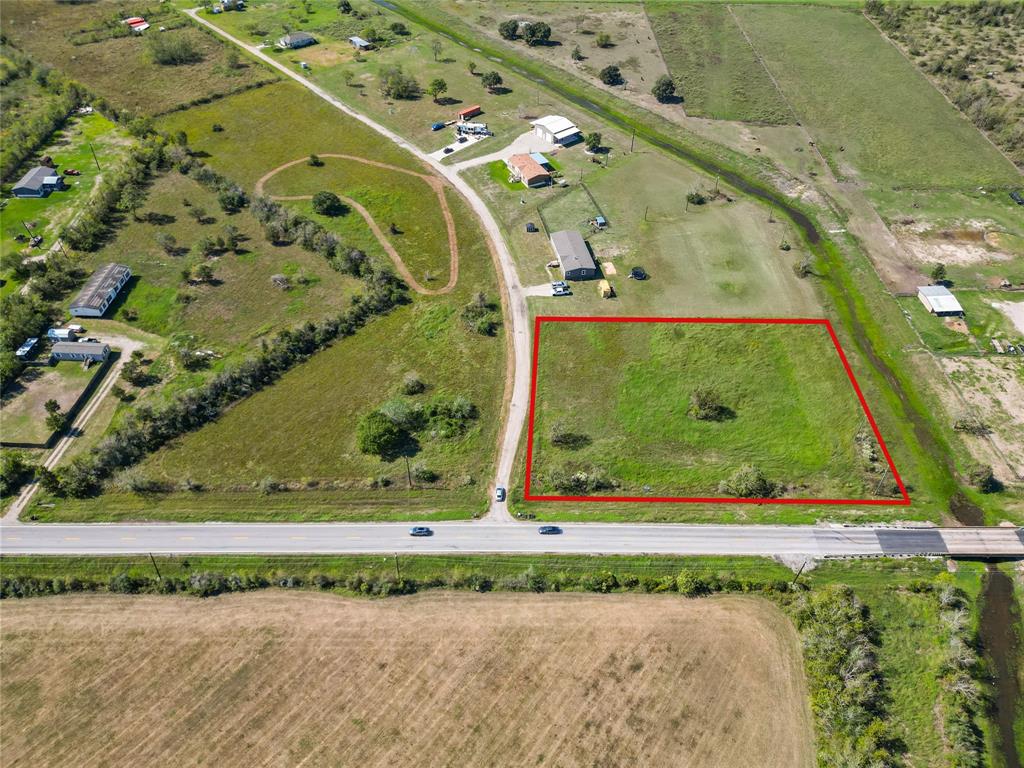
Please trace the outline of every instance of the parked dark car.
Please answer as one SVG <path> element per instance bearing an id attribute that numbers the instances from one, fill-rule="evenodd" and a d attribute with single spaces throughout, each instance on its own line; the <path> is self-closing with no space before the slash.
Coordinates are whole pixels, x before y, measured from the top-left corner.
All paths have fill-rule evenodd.
<path id="1" fill-rule="evenodd" d="M 538 533 L 542 535 L 554 535 L 561 534 L 563 530 L 559 527 L 554 525 L 545 525 L 538 528 Z"/>
<path id="2" fill-rule="evenodd" d="M 409 534 L 410 536 L 419 537 L 428 537 L 433 535 L 433 531 L 429 527 L 423 526 L 415 526 L 410 529 Z"/>
<path id="3" fill-rule="evenodd" d="M 501 486 L 497 486 L 495 490 L 495 498 L 497 502 L 504 502 L 506 499 L 507 493 L 505 488 Z"/>
<path id="4" fill-rule="evenodd" d="M 443 149 L 443 154 L 450 154 L 454 152 L 454 148 L 453 148 L 449 146 Z"/>
<path id="5" fill-rule="evenodd" d="M 1024 195 L 1019 190 L 1015 190 L 1010 192 L 1010 198 L 1019 205 L 1024 205 Z"/>

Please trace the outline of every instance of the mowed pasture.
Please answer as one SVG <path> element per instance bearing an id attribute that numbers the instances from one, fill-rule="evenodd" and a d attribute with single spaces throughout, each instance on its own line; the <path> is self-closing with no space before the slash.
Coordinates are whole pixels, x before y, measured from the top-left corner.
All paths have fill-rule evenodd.
<path id="1" fill-rule="evenodd" d="M 498 595 L 436 594 L 376 601 L 274 591 L 214 598 L 88 596 L 4 602 L 1 653 L 5 764 L 9 766 L 202 763 L 228 767 L 258 765 L 449 766 L 453 765 L 576 766 L 611 765 L 808 768 L 814 764 L 813 738 L 797 634 L 787 618 L 769 602 L 747 596 L 690 600 L 658 595 Z"/>
<path id="2" fill-rule="evenodd" d="M 616 485 L 593 490 L 594 496 L 683 497 L 761 496 L 765 494 L 723 491 L 718 485 L 746 464 L 759 468 L 778 488 L 777 495 L 801 498 L 871 498 L 881 476 L 867 472 L 855 435 L 869 426 L 825 327 L 815 325 L 594 322 L 574 321 L 541 323 L 533 431 L 532 494 L 572 496 L 556 478 L 577 472 L 603 476 Z M 722 412 L 717 418 L 697 419 L 691 411 L 698 389 L 709 387 Z"/>
<path id="3" fill-rule="evenodd" d="M 859 11 L 813 7 L 754 5 L 736 5 L 732 10 L 801 119 L 839 177 L 862 180 L 872 187 L 960 187 L 1019 183 L 1019 172 L 900 54 Z"/>
<path id="4" fill-rule="evenodd" d="M 666 3 L 647 3 L 645 7 L 662 56 L 670 74 L 680 82 L 684 109 L 689 116 L 773 124 L 793 123 L 793 116 L 781 95 L 734 20 L 731 9 L 723 5 Z"/>
<path id="5" fill-rule="evenodd" d="M 39 0 L 10 0 L 5 3 L 1 30 L 34 60 L 57 68 L 118 108 L 149 115 L 167 112 L 187 105 L 279 79 L 276 73 L 250 59 L 241 56 L 233 67 L 228 58 L 229 48 L 190 23 L 177 27 L 182 17 L 156 3 L 123 3 L 112 0 L 79 3 L 47 2 Z M 158 34 L 170 39 L 183 41 L 195 51 L 195 62 L 164 66 L 153 60 L 149 50 L 149 38 Z M 143 35 L 111 36 L 111 19 L 136 14 L 149 15 L 154 25 Z M 161 21 L 176 26 L 162 33 L 157 28 Z M 99 38 L 94 42 L 82 42 L 94 35 Z M 160 12 L 160 21 L 153 15 Z"/>

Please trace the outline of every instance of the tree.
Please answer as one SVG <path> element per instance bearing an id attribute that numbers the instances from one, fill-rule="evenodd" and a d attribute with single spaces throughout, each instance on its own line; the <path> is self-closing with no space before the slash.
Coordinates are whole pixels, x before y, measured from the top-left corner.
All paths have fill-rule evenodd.
<path id="1" fill-rule="evenodd" d="M 169 256 L 173 256 L 177 250 L 177 241 L 175 237 L 169 233 L 165 232 L 158 232 L 155 237 L 157 245 Z"/>
<path id="2" fill-rule="evenodd" d="M 676 87 L 675 83 L 671 77 L 667 75 L 662 75 L 657 80 L 655 84 L 652 88 L 651 92 L 659 102 L 664 103 L 671 101 L 675 95 Z"/>
<path id="3" fill-rule="evenodd" d="M 341 13 L 346 14 L 352 13 L 353 9 L 350 0 L 339 0 L 338 5 L 338 9 Z"/>
<path id="4" fill-rule="evenodd" d="M 194 273 L 195 279 L 200 282 L 209 282 L 213 280 L 214 274 L 212 266 L 208 263 L 205 262 L 200 264 L 195 268 Z"/>
<path id="5" fill-rule="evenodd" d="M 315 154 L 310 154 L 307 162 L 309 166 L 316 167 L 320 167 L 324 165 L 323 161 Z"/>
<path id="6" fill-rule="evenodd" d="M 581 61 L 585 58 L 582 53 L 580 48 L 577 44 L 573 49 L 571 53 L 571 59 L 577 62 Z"/>
<path id="7" fill-rule="evenodd" d="M 438 39 L 434 39 L 431 43 L 431 48 L 433 55 L 434 61 L 437 61 L 443 49 L 442 43 Z"/>
<path id="8" fill-rule="evenodd" d="M 490 71 L 482 74 L 481 81 L 482 85 L 484 85 L 488 92 L 493 92 L 494 89 L 502 85 L 503 79 L 499 73 L 495 71 Z"/>
<path id="9" fill-rule="evenodd" d="M 388 418 L 377 410 L 363 416 L 360 420 L 357 427 L 357 446 L 362 453 L 383 456 L 394 450 L 401 443 L 403 436 L 402 431 Z"/>
<path id="10" fill-rule="evenodd" d="M 60 407 L 56 400 L 51 399 L 46 402 L 44 406 L 47 413 L 45 422 L 48 429 L 54 432 L 62 431 L 67 423 L 67 416 L 62 412 Z"/>
<path id="11" fill-rule="evenodd" d="M 48 399 L 44 404 L 44 408 L 47 414 L 51 414 L 59 412 L 61 409 L 60 405 L 56 399 Z"/>
<path id="12" fill-rule="evenodd" d="M 601 148 L 602 136 L 600 132 L 592 132 L 584 136 L 584 144 L 589 152 L 596 152 Z"/>
<path id="13" fill-rule="evenodd" d="M 380 82 L 380 92 L 386 97 L 396 99 L 416 99 L 420 94 L 420 85 L 410 76 L 405 74 L 399 64 L 385 68 L 381 73 Z"/>
<path id="14" fill-rule="evenodd" d="M 523 27 L 523 37 L 529 46 L 533 46 L 547 43 L 550 39 L 551 33 L 551 29 L 549 25 L 543 22 L 530 22 Z"/>
<path id="15" fill-rule="evenodd" d="M 600 48 L 606 48 L 611 47 L 612 43 L 611 36 L 605 32 L 601 32 L 597 34 L 595 41 L 595 45 Z"/>
<path id="16" fill-rule="evenodd" d="M 410 33 L 407 28 L 403 23 L 399 22 L 395 22 L 390 25 L 391 30 L 395 35 L 402 36 L 406 36 Z"/>
<path id="17" fill-rule="evenodd" d="M 363 29 L 361 35 L 365 40 L 371 43 L 377 42 L 380 38 L 379 34 L 374 27 L 371 25 Z"/>
<path id="18" fill-rule="evenodd" d="M 224 248 L 236 252 L 241 240 L 241 234 L 238 228 L 230 224 L 226 224 L 223 231 Z"/>
<path id="19" fill-rule="evenodd" d="M 312 197 L 312 206 L 314 211 L 320 215 L 331 216 L 337 216 L 343 213 L 346 208 L 340 199 L 335 193 L 328 191 L 319 191 Z"/>
<path id="20" fill-rule="evenodd" d="M 440 78 L 436 78 L 430 82 L 427 88 L 427 91 L 431 96 L 435 104 L 438 100 L 438 96 L 448 91 L 448 87 L 446 81 Z"/>
<path id="21" fill-rule="evenodd" d="M 624 81 L 619 67 L 615 65 L 608 65 L 599 72 L 599 78 L 602 83 L 611 86 L 622 84 Z"/>
<path id="22" fill-rule="evenodd" d="M 467 65 L 468 72 L 472 75 L 476 75 L 477 64 L 473 61 L 469 61 Z"/>
<path id="23" fill-rule="evenodd" d="M 145 195 L 141 188 L 134 184 L 126 184 L 122 191 L 117 206 L 118 210 L 131 214 L 134 219 L 138 221 L 137 211 L 142 205 L 145 199 Z"/>
<path id="24" fill-rule="evenodd" d="M 198 223 L 203 225 L 206 221 L 207 213 L 206 209 L 200 206 L 193 206 L 188 209 L 189 215 Z"/>
<path id="25" fill-rule="evenodd" d="M 945 265 L 942 263 L 937 263 L 930 272 L 931 279 L 934 284 L 940 284 L 945 282 L 947 278 L 947 271 Z"/>
<path id="26" fill-rule="evenodd" d="M 509 19 L 499 23 L 498 30 L 501 37 L 507 40 L 514 40 L 518 37 L 519 27 L 519 22 L 514 19 Z"/>

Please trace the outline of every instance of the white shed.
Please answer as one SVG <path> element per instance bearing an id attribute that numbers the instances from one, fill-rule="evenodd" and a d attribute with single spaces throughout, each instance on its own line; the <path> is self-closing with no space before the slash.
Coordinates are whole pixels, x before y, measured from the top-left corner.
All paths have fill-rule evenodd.
<path id="1" fill-rule="evenodd" d="M 567 145 L 582 139 L 582 133 L 578 127 L 565 117 L 554 115 L 549 115 L 532 122 L 535 135 L 553 144 L 560 145 Z"/>

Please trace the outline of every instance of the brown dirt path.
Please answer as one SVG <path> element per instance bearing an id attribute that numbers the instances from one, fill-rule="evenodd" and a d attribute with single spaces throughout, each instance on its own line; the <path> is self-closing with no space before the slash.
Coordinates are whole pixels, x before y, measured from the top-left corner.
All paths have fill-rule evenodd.
<path id="1" fill-rule="evenodd" d="M 453 218 L 445 196 L 443 181 L 435 176 L 418 172 L 357 156 L 344 154 L 324 153 L 319 157 L 345 159 L 413 176 L 422 180 L 435 191 L 446 223 L 451 257 L 448 283 L 441 289 L 427 289 L 414 278 L 397 251 L 387 238 L 366 208 L 351 198 L 339 194 L 340 198 L 362 216 L 382 247 L 392 260 L 401 277 L 417 292 L 424 295 L 439 295 L 448 293 L 457 285 L 459 266 L 459 255 L 457 235 Z M 304 157 L 283 164 L 273 169 L 260 178 L 255 185 L 256 194 L 262 194 L 266 182 L 276 174 L 288 168 L 309 161 Z M 302 196 L 276 196 L 272 199 L 284 201 L 312 199 L 312 194 Z"/>

